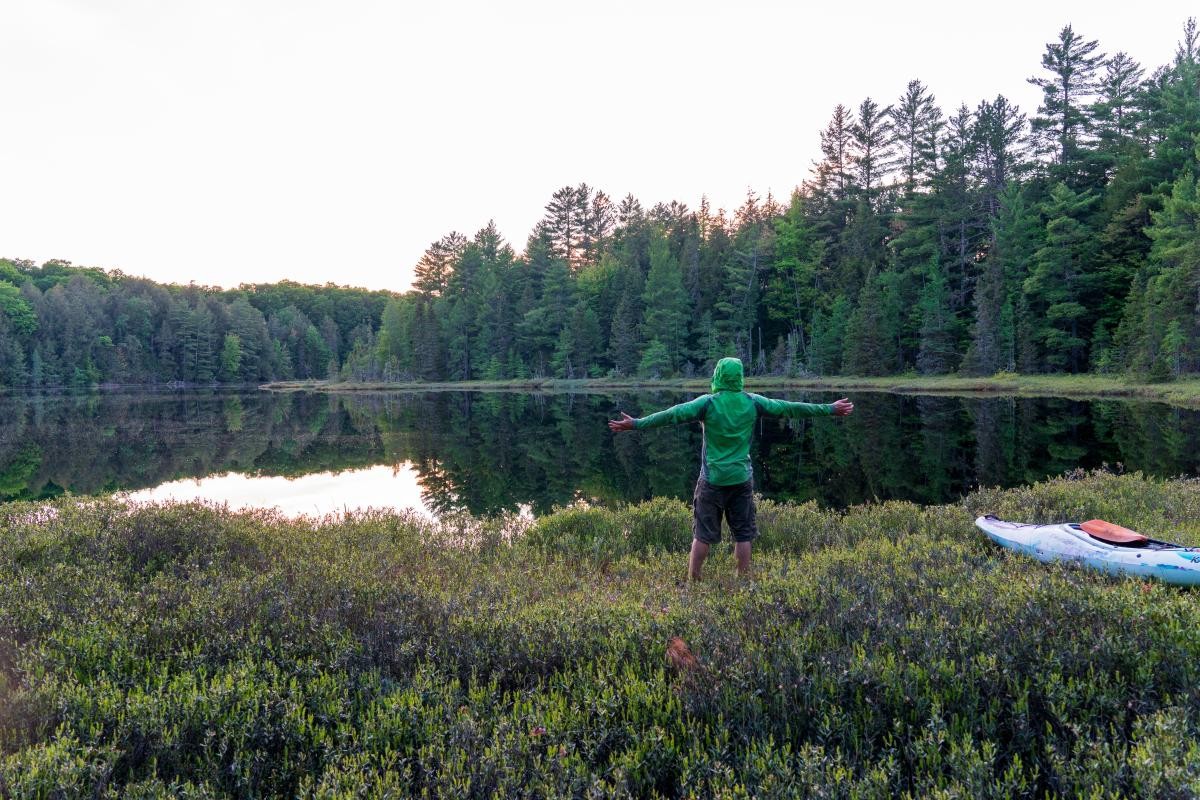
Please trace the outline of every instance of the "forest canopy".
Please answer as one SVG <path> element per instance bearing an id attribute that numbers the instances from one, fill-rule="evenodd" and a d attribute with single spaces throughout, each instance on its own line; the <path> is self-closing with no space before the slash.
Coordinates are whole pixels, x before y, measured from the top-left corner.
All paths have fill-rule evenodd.
<path id="1" fill-rule="evenodd" d="M 870 98 L 834 107 L 810 175 L 786 200 L 750 193 L 733 212 L 671 201 L 646 208 L 632 195 L 616 200 L 586 183 L 557 190 L 519 253 L 490 222 L 472 236 L 452 231 L 431 244 L 416 266 L 413 290 L 402 294 L 287 282 L 228 290 L 173 286 L 61 262 L 0 261 L 0 387 L 83 386 L 99 383 L 248 382 L 286 378 L 442 380 L 692 375 L 705 372 L 718 356 L 736 354 L 757 374 L 818 374 L 1122 372 L 1160 380 L 1200 371 L 1200 192 L 1197 181 L 1200 111 L 1200 33 L 1189 18 L 1169 63 L 1149 70 L 1122 52 L 1109 53 L 1067 24 L 1049 44 L 1031 81 L 1043 92 L 1038 109 L 1025 112 L 1002 95 L 943 110 L 931 88 L 914 78 L 889 102 Z"/>
<path id="2" fill-rule="evenodd" d="M 287 282 L 269 285 L 245 285 L 230 291 L 210 287 L 166 285 L 116 272 L 75 267 L 64 261 L 51 261 L 39 266 L 26 261 L 0 259 L 0 387 L 85 387 L 101 383 L 134 384 L 171 384 L 252 383 L 275 379 L 322 378 L 336 373 L 352 342 L 371 337 L 391 293 L 328 285 L 316 287 Z"/>

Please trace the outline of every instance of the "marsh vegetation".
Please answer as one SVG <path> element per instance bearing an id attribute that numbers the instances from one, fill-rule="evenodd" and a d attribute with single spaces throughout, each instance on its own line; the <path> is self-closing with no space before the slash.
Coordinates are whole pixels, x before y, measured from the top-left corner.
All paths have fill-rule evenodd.
<path id="1" fill-rule="evenodd" d="M 194 505 L 133 507 L 101 498 L 0 506 L 0 792 L 14 796 L 69 797 L 429 796 L 824 797 L 1185 797 L 1200 792 L 1197 697 L 1200 674 L 1200 615 L 1190 591 L 1028 561 L 993 547 L 970 523 L 985 510 L 1013 519 L 1046 520 L 1100 516 L 1200 545 L 1200 483 L 1094 473 L 1073 475 L 1020 489 L 978 491 L 955 505 L 873 504 L 840 511 L 764 501 L 755 579 L 737 582 L 729 555 L 717 552 L 706 583 L 683 583 L 690 511 L 678 500 L 662 499 L 615 509 L 574 507 L 532 521 L 518 517 L 425 519 L 395 514 L 365 514 L 324 523 Z M 684 641 L 696 663 L 680 667 L 666 656 L 674 638 Z"/>

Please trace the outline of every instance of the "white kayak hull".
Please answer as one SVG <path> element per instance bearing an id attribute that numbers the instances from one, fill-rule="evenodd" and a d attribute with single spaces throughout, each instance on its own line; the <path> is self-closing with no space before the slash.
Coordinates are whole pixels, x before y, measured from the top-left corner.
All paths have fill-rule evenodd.
<path id="1" fill-rule="evenodd" d="M 1074 523 L 1037 525 L 1007 522 L 988 515 L 977 519 L 974 523 L 996 543 L 1044 562 L 1071 561 L 1103 572 L 1157 579 L 1167 583 L 1191 586 L 1200 585 L 1200 548 L 1191 548 L 1154 540 L 1142 546 L 1116 545 L 1101 541 L 1091 536 Z"/>

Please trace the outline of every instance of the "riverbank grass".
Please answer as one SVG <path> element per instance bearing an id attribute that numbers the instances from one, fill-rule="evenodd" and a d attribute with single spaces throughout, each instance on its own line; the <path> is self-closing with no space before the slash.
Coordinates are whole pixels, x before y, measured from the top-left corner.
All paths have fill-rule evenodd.
<path id="1" fill-rule="evenodd" d="M 1098 516 L 1187 544 L 1200 544 L 1200 483 L 1091 473 L 1017 489 L 979 491 L 957 505 L 924 508 L 896 501 L 838 512 L 763 502 L 753 580 L 736 580 L 728 547 L 717 547 L 701 584 L 683 582 L 690 512 L 678 501 L 657 500 L 618 510 L 571 508 L 538 520 L 457 518 L 434 524 L 416 516 L 368 513 L 322 523 L 194 505 L 130 507 L 108 499 L 0 506 L 0 795 L 19 797 L 880 797 L 1187 797 L 1200 793 L 1200 616 L 1194 592 L 1028 560 L 994 547 L 971 523 L 979 513 L 1038 522 Z"/>
<path id="2" fill-rule="evenodd" d="M 832 376 L 816 378 L 794 378 L 770 376 L 748 377 L 746 383 L 747 389 L 755 391 L 790 389 L 829 391 L 873 391 L 909 394 L 982 395 L 1076 398 L 1080 399 L 1121 398 L 1159 401 L 1187 407 L 1200 407 L 1200 378 L 1154 383 L 1119 376 L 1090 374 L 1068 375 L 1023 375 L 1011 373 L 999 373 L 988 377 L 969 377 L 953 375 L 927 376 L 912 374 L 883 377 Z M 583 380 L 532 379 L 504 381 L 425 382 L 386 382 L 294 381 L 265 384 L 262 388 L 277 391 L 367 392 L 372 391 L 452 391 L 597 392 L 666 390 L 709 391 L 709 378 L 703 376 L 691 379 L 628 379 L 606 378 Z"/>

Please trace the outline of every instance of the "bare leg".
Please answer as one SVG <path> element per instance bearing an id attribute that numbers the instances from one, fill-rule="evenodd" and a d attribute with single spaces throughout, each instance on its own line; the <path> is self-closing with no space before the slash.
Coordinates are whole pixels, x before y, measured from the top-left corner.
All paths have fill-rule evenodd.
<path id="1" fill-rule="evenodd" d="M 752 542 L 735 542 L 735 554 L 737 573 L 741 576 L 748 576 L 750 571 Z"/>
<path id="2" fill-rule="evenodd" d="M 697 539 L 693 539 L 689 560 L 689 579 L 693 581 L 699 581 L 701 577 L 701 571 L 703 564 L 709 553 L 710 546 Z"/>

